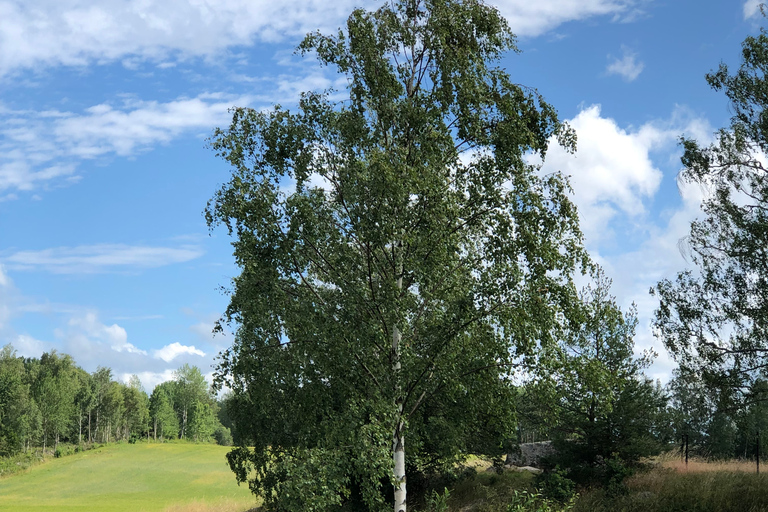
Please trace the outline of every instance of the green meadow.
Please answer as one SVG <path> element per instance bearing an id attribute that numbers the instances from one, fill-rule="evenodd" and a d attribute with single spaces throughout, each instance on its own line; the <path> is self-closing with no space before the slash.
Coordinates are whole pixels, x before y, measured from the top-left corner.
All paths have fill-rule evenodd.
<path id="1" fill-rule="evenodd" d="M 52 459 L 25 472 L 0 479 L 0 511 L 26 511 L 173 512 L 191 512 L 220 510 L 240 512 L 256 506 L 255 499 L 246 486 L 238 486 L 224 458 L 229 448 L 217 445 L 172 443 L 168 444 L 117 444 L 56 459 Z"/>

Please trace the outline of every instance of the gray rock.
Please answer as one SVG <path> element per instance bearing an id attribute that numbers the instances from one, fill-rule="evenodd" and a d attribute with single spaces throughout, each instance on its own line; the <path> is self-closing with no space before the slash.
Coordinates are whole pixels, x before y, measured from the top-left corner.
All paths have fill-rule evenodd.
<path id="1" fill-rule="evenodd" d="M 541 459 L 554 454 L 555 450 L 550 440 L 545 442 L 527 443 L 520 444 L 518 452 L 508 453 L 505 462 L 506 465 L 539 467 L 541 464 Z"/>
<path id="2" fill-rule="evenodd" d="M 520 467 L 512 465 L 509 466 L 505 466 L 505 468 L 511 471 L 520 472 L 529 472 L 535 474 L 539 474 L 544 471 L 541 469 L 530 466 L 524 466 Z"/>

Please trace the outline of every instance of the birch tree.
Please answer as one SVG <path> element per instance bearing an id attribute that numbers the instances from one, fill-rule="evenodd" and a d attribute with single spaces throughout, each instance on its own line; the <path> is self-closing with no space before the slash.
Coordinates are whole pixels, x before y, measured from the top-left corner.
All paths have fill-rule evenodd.
<path id="1" fill-rule="evenodd" d="M 395 512 L 406 511 L 406 474 L 451 463 L 474 449 L 497 450 L 515 427 L 509 374 L 535 360 L 539 349 L 549 344 L 575 294 L 570 276 L 587 261 L 566 179 L 559 174 L 542 175 L 529 156 L 543 157 L 553 137 L 570 150 L 575 146 L 575 135 L 557 119 L 556 111 L 533 89 L 519 85 L 494 63 L 515 47 L 515 39 L 498 11 L 475 0 L 398 0 L 372 12 L 356 9 L 336 35 L 309 34 L 298 49 L 337 71 L 349 84 L 345 92 L 305 92 L 296 110 L 234 108 L 232 125 L 215 133 L 210 146 L 232 166 L 232 176 L 209 203 L 206 213 L 209 226 L 225 225 L 233 238 L 234 255 L 242 273 L 231 282 L 231 301 L 222 320 L 237 326 L 234 344 L 222 354 L 216 378 L 233 390 L 231 409 L 241 444 L 228 455 L 232 470 L 275 510 L 382 510 L 388 500 Z"/>
<path id="2" fill-rule="evenodd" d="M 658 336 L 685 373 L 703 378 L 708 386 L 730 393 L 735 404 L 749 404 L 751 387 L 768 372 L 768 228 L 768 166 L 764 157 L 768 152 L 768 34 L 764 27 L 758 35 L 747 37 L 742 44 L 742 63 L 735 71 L 724 64 L 706 76 L 709 86 L 727 95 L 733 115 L 729 125 L 716 133 L 715 142 L 706 146 L 693 139 L 684 139 L 681 178 L 707 192 L 701 204 L 703 215 L 691 224 L 690 233 L 684 242 L 689 261 L 697 268 L 678 273 L 674 280 L 664 279 L 651 291 L 660 298 L 653 325 Z"/>

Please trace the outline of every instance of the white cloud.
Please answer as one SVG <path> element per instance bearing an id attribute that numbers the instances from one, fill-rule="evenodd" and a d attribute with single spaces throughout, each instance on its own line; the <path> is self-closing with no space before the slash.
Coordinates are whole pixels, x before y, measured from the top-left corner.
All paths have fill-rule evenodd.
<path id="1" fill-rule="evenodd" d="M 743 15 L 745 20 L 757 16 L 760 12 L 760 6 L 763 2 L 763 0 L 746 0 L 743 6 Z"/>
<path id="2" fill-rule="evenodd" d="M 654 312 L 658 306 L 658 299 L 649 295 L 649 289 L 663 279 L 674 279 L 676 273 L 690 266 L 681 252 L 680 241 L 689 234 L 691 221 L 701 214 L 700 205 L 705 193 L 698 185 L 682 184 L 679 189 L 681 201 L 677 208 L 668 212 L 658 225 L 650 225 L 648 235 L 636 250 L 617 255 L 604 257 L 595 252 L 597 260 L 606 268 L 606 272 L 613 277 L 614 285 L 613 291 L 625 308 L 634 302 L 637 306 L 639 323 L 635 340 L 637 353 L 649 348 L 660 354 L 648 373 L 652 378 L 666 382 L 671 376 L 672 371 L 677 365 L 664 348 L 662 342 L 652 334 L 651 323 Z"/>
<path id="3" fill-rule="evenodd" d="M 358 3 L 347 0 L 330 3 L 320 0 L 274 2 L 267 0 L 99 0 L 84 3 L 78 0 L 41 0 L 34 2 L 0 2 L 0 73 L 21 68 L 62 65 L 76 66 L 120 60 L 149 59 L 161 64 L 169 65 L 165 60 L 176 57 L 202 56 L 210 57 L 231 46 L 249 45 L 258 40 L 273 41 L 289 37 L 297 37 L 320 27 L 335 28 Z"/>
<path id="4" fill-rule="evenodd" d="M 323 0 L 287 0 L 279 2 L 264 0 L 92 0 L 85 3 L 80 0 L 38 0 L 34 2 L 1 0 L 0 9 L 0 75 L 24 69 L 58 66 L 81 66 L 119 61 L 128 67 L 135 67 L 140 61 L 150 61 L 161 67 L 172 67 L 176 61 L 194 57 L 211 58 L 234 47 L 251 45 L 258 41 L 276 41 L 288 38 L 296 39 L 313 30 L 332 31 L 341 26 L 354 7 L 377 8 L 382 2 L 372 0 L 327 2 Z M 523 36 L 536 36 L 569 21 L 609 15 L 616 19 L 626 19 L 636 15 L 641 0 L 500 0 L 495 3 L 507 18 L 513 31 Z"/>
<path id="5" fill-rule="evenodd" d="M 2 333 L 9 328 L 9 321 L 11 317 L 11 306 L 14 304 L 15 289 L 10 279 L 5 272 L 4 267 L 0 263 L 0 333 Z"/>
<path id="6" fill-rule="evenodd" d="M 542 172 L 560 171 L 569 176 L 574 192 L 574 200 L 578 206 L 581 226 L 590 249 L 597 250 L 603 241 L 611 241 L 615 233 L 611 230 L 615 219 L 627 220 L 636 224 L 645 224 L 648 211 L 646 204 L 652 201 L 660 186 L 663 174 L 659 166 L 673 166 L 675 174 L 679 168 L 679 151 L 677 140 L 683 134 L 703 141 L 710 140 L 713 130 L 706 121 L 696 117 L 684 108 L 678 106 L 669 119 L 649 122 L 639 127 L 620 127 L 614 119 L 603 116 L 599 105 L 592 105 L 581 110 L 579 114 L 567 122 L 575 129 L 577 136 L 577 150 L 575 154 L 568 154 L 552 140 Z M 663 159 L 657 159 L 655 153 L 663 153 Z"/>
<path id="7" fill-rule="evenodd" d="M 130 379 L 132 375 L 137 375 L 146 391 L 151 394 L 152 390 L 159 384 L 163 382 L 169 381 L 174 379 L 174 369 L 166 369 L 158 372 L 147 371 L 143 371 L 135 373 L 124 373 L 120 374 L 122 381 L 127 383 Z"/>
<path id="8" fill-rule="evenodd" d="M 657 191 L 662 178 L 662 172 L 653 165 L 649 153 L 655 147 L 674 139 L 676 135 L 662 131 L 651 125 L 646 125 L 635 131 L 628 131 L 619 127 L 613 119 L 602 117 L 599 105 L 593 105 L 581 111 L 569 124 L 576 130 L 578 148 L 576 154 L 571 155 L 555 144 L 551 145 L 543 168 L 545 172 L 559 170 L 570 177 L 587 242 L 598 241 L 609 234 L 608 225 L 617 213 L 621 212 L 630 217 L 642 216 L 646 210 L 643 202 Z"/>
<path id="9" fill-rule="evenodd" d="M 118 106 L 104 103 L 92 106 L 79 113 L 56 111 L 43 111 L 37 112 L 0 110 L 0 191 L 12 189 L 29 191 L 54 180 L 77 180 L 76 169 L 82 160 L 114 155 L 129 156 L 148 150 L 159 143 L 164 144 L 185 133 L 201 131 L 207 134 L 216 126 L 228 123 L 230 116 L 227 110 L 234 105 L 244 106 L 251 102 L 252 97 L 205 93 L 193 98 L 181 98 L 168 102 L 127 100 Z"/>
<path id="10" fill-rule="evenodd" d="M 541 0 L 537 1 L 525 0 L 500 0 L 494 3 L 507 19 L 513 32 L 521 36 L 537 36 L 549 31 L 566 22 L 583 20 L 597 16 L 611 16 L 615 21 L 630 20 L 639 14 L 639 7 L 645 2 L 637 0 Z"/>
<path id="11" fill-rule="evenodd" d="M 689 232 L 691 221 L 701 213 L 700 204 L 705 192 L 698 185 L 679 183 L 680 199 L 656 216 L 651 214 L 649 205 L 658 199 L 663 171 L 668 176 L 669 186 L 674 186 L 680 167 L 680 150 L 676 143 L 680 134 L 695 138 L 703 144 L 711 143 L 714 130 L 706 120 L 696 117 L 684 108 L 677 107 L 669 119 L 650 122 L 638 128 L 621 128 L 615 120 L 602 116 L 599 107 L 591 105 L 570 121 L 578 135 L 578 152 L 571 156 L 552 145 L 543 170 L 559 169 L 570 175 L 587 246 L 594 260 L 601 265 L 613 280 L 612 292 L 625 310 L 633 302 L 637 305 L 639 323 L 635 340 L 637 354 L 649 348 L 660 354 L 647 374 L 666 382 L 676 364 L 666 352 L 661 342 L 653 336 L 650 325 L 654 311 L 658 306 L 658 301 L 647 292 L 663 278 L 673 278 L 677 272 L 689 266 L 680 252 L 680 242 Z M 620 228 L 624 222 L 632 225 L 631 238 Z"/>
<path id="12" fill-rule="evenodd" d="M 290 37 L 297 38 L 316 28 L 333 29 L 360 3 L 347 0 L 329 3 L 323 0 L 282 1 L 250 0 L 95 0 L 84 3 L 79 0 L 41 0 L 34 2 L 6 1 L 0 3 L 0 74 L 22 68 L 63 65 L 73 66 L 124 60 L 130 65 L 137 59 L 148 59 L 165 66 L 173 65 L 166 60 L 194 56 L 211 57 L 232 46 L 249 45 L 258 40 L 275 41 Z M 362 2 L 370 7 L 378 6 L 378 2 Z"/>
<path id="13" fill-rule="evenodd" d="M 203 351 L 198 349 L 193 346 L 188 346 L 182 345 L 177 342 L 165 346 L 160 349 L 152 351 L 154 356 L 167 362 L 171 361 L 180 355 L 185 354 L 195 355 L 203 357 L 206 355 Z"/>
<path id="14" fill-rule="evenodd" d="M 65 336 L 70 344 L 86 346 L 95 342 L 107 346 L 112 350 L 119 353 L 124 352 L 134 354 L 146 355 L 147 352 L 138 348 L 127 341 L 128 337 L 126 330 L 117 324 L 108 325 L 102 324 L 98 319 L 96 312 L 88 312 L 83 315 L 76 316 L 70 319 L 68 323 L 69 331 Z"/>
<path id="15" fill-rule="evenodd" d="M 199 246 L 186 245 L 175 247 L 132 246 L 123 244 L 98 244 L 85 246 L 52 248 L 36 251 L 20 251 L 2 259 L 9 268 L 17 270 L 42 270 L 58 274 L 84 274 L 152 268 L 189 261 L 200 257 L 203 253 Z"/>
<path id="16" fill-rule="evenodd" d="M 631 51 L 626 47 L 622 46 L 623 57 L 620 59 L 614 57 L 605 70 L 608 75 L 619 75 L 627 82 L 632 82 L 640 75 L 644 68 L 644 63 L 637 61 L 637 53 Z M 611 59 L 610 54 L 607 58 Z"/>
<path id="17" fill-rule="evenodd" d="M 12 341 L 12 345 L 19 355 L 25 357 L 29 357 L 40 358 L 43 353 L 51 350 L 52 348 L 51 344 L 38 340 L 28 335 L 22 334 L 18 336 Z"/>

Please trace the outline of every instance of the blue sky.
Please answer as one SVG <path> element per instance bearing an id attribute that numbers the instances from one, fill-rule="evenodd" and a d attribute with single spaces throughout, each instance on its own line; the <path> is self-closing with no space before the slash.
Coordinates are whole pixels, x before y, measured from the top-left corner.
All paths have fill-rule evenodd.
<path id="1" fill-rule="evenodd" d="M 228 124 L 230 106 L 292 105 L 301 91 L 345 85 L 314 61 L 291 54 L 305 32 L 338 28 L 355 6 L 375 8 L 380 2 L 301 0 L 0 0 L 0 346 L 11 342 L 21 355 L 38 357 L 52 348 L 72 355 L 87 371 L 108 365 L 120 379 L 137 373 L 148 390 L 185 362 L 211 373 L 215 355 L 231 342 L 231 336 L 211 336 L 211 328 L 228 303 L 220 290 L 236 273 L 226 232 L 209 232 L 201 215 L 207 201 L 228 176 L 228 168 L 205 145 L 214 128 Z M 647 290 L 659 280 L 687 267 L 678 243 L 698 213 L 702 191 L 676 183 L 680 168 L 678 138 L 684 134 L 705 141 L 730 118 L 726 97 L 709 89 L 703 76 L 722 62 L 738 65 L 741 40 L 757 32 L 762 21 L 756 0 L 502 0 L 495 3 L 518 36 L 522 54 L 505 56 L 502 63 L 516 82 L 537 88 L 577 130 L 579 151 L 573 156 L 553 147 L 544 168 L 570 174 L 589 250 L 614 281 L 614 293 L 624 307 L 635 301 L 639 311 L 638 350 L 653 348 L 660 354 L 649 375 L 666 381 L 673 366 L 648 325 L 655 305 Z"/>

